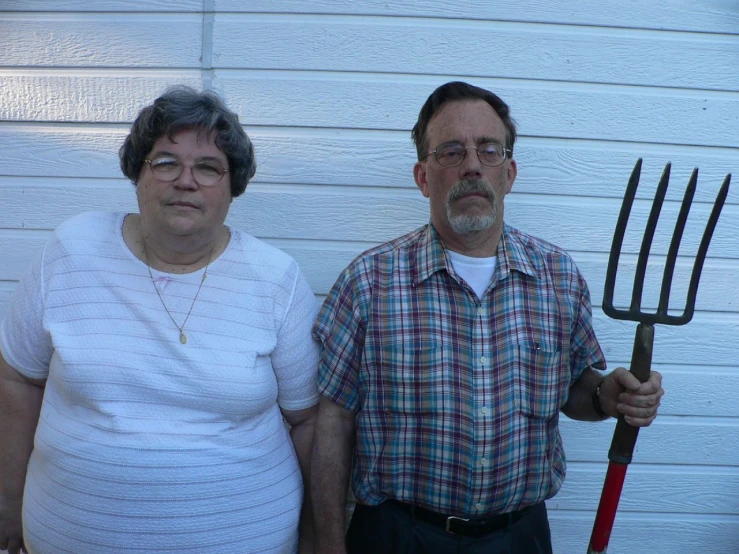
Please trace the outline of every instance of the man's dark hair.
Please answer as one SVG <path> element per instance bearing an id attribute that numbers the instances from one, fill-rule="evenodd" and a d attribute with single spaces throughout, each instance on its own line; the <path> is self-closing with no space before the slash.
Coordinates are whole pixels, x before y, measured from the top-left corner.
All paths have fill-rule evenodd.
<path id="1" fill-rule="evenodd" d="M 155 142 L 163 136 L 171 138 L 180 131 L 191 130 L 201 131 L 205 137 L 215 133 L 215 144 L 227 157 L 232 197 L 237 197 L 244 192 L 249 181 L 256 173 L 256 161 L 252 143 L 244 131 L 239 121 L 238 115 L 228 109 L 220 97 L 212 91 L 198 92 L 190 87 L 178 86 L 169 89 L 149 106 L 142 109 L 133 124 L 130 132 L 119 151 L 121 171 L 136 185 L 146 157 L 151 151 Z"/>
<path id="2" fill-rule="evenodd" d="M 506 142 L 505 147 L 512 151 L 516 138 L 516 127 L 515 122 L 511 117 L 508 105 L 497 95 L 487 90 L 459 81 L 444 84 L 437 88 L 428 98 L 421 109 L 417 122 L 411 131 L 411 137 L 416 146 L 419 160 L 423 159 L 429 148 L 426 135 L 429 122 L 445 103 L 453 101 L 470 100 L 482 100 L 488 103 L 502 120 L 506 130 Z"/>

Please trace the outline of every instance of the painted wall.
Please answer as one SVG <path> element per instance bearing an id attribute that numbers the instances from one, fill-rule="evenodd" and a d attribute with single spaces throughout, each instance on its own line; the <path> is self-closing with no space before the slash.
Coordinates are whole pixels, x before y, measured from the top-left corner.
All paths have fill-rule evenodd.
<path id="1" fill-rule="evenodd" d="M 521 134 L 516 150 L 520 176 L 507 200 L 506 221 L 569 249 L 591 285 L 597 330 L 611 367 L 629 364 L 635 324 L 607 319 L 600 309 L 607 256 L 624 188 L 636 158 L 644 157 L 642 183 L 624 245 L 617 300 L 626 302 L 650 199 L 666 162 L 672 161 L 672 185 L 654 243 L 655 256 L 647 275 L 645 308 L 655 309 L 664 254 L 683 190 L 694 167 L 700 167 L 698 186 L 673 287 L 676 306 L 684 300 L 693 254 L 714 198 L 726 173 L 739 174 L 739 3 L 735 0 L 593 0 L 589 2 L 522 0 L 397 1 L 363 0 L 131 0 L 3 0 L 0 10 L 0 317 L 5 312 L 18 277 L 58 223 L 84 210 L 136 210 L 133 189 L 118 170 L 117 150 L 138 110 L 175 82 L 218 91 L 239 114 L 257 149 L 259 169 L 245 196 L 235 201 L 228 221 L 289 252 L 299 261 L 318 296 L 326 294 L 340 270 L 359 252 L 427 222 L 427 203 L 413 184 L 414 149 L 408 137 L 422 103 L 437 85 L 459 78 L 498 92 L 511 106 Z M 739 198 L 735 183 L 708 254 L 694 320 L 684 328 L 657 327 L 653 366 L 664 374 L 666 392 L 659 420 L 640 435 L 634 464 L 630 468 L 609 551 L 639 554 L 735 552 L 739 546 Z M 576 423 L 565 419 L 561 424 L 569 463 L 568 481 L 549 506 L 557 554 L 584 553 L 598 502 L 613 425 Z"/>

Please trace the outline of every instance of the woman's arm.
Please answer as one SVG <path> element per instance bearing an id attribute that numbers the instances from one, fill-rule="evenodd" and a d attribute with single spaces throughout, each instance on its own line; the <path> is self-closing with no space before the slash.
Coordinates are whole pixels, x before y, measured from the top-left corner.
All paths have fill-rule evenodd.
<path id="1" fill-rule="evenodd" d="M 0 549 L 5 548 L 12 554 L 18 553 L 22 547 L 22 533 L 21 514 L 22 500 L 28 462 L 31 454 L 42 401 L 44 381 L 30 380 L 24 377 L 7 363 L 0 353 Z"/>
<path id="2" fill-rule="evenodd" d="M 291 427 L 290 434 L 298 459 L 302 474 L 304 495 L 299 532 L 300 539 L 299 554 L 312 554 L 314 550 L 314 528 L 311 495 L 310 477 L 311 457 L 315 427 L 318 411 L 318 404 L 309 408 L 300 410 L 281 410 L 284 418 Z"/>

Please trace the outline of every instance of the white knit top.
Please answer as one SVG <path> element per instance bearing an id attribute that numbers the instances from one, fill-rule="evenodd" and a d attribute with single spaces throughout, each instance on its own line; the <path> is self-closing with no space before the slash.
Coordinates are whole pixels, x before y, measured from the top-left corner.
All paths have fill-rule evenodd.
<path id="1" fill-rule="evenodd" d="M 163 308 L 145 265 L 126 247 L 121 233 L 125 214 L 85 213 L 61 225 L 19 285 L 8 314 L 0 327 L 0 348 L 7 362 L 29 378 L 48 378 L 25 489 L 23 517 L 26 543 L 33 554 L 178 553 L 294 553 L 297 546 L 297 524 L 302 501 L 302 483 L 298 463 L 279 409 L 298 410 L 317 404 L 316 373 L 319 349 L 309 335 L 318 308 L 316 300 L 293 258 L 235 228 L 225 253 L 210 263 L 207 277 L 185 327 L 187 344 L 180 344 L 179 331 Z M 182 276 L 152 271 L 165 304 L 180 326 L 192 304 L 203 270 Z"/>

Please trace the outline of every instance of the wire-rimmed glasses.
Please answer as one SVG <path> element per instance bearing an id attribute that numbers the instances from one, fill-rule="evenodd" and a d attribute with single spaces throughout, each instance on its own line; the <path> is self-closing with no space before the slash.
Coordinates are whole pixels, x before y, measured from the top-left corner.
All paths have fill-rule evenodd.
<path id="1" fill-rule="evenodd" d="M 198 185 L 208 187 L 217 185 L 221 181 L 228 170 L 224 168 L 216 161 L 207 160 L 198 162 L 190 166 L 193 178 Z M 180 177 L 184 170 L 185 166 L 179 159 L 171 157 L 161 157 L 153 160 L 145 159 L 144 162 L 148 163 L 155 177 L 160 180 L 167 182 L 173 181 Z"/>
<path id="2" fill-rule="evenodd" d="M 500 144 L 496 142 L 486 142 L 476 146 L 465 146 L 460 143 L 450 143 L 439 146 L 433 151 L 428 153 L 426 156 L 433 154 L 437 162 L 444 167 L 454 167 L 460 165 L 464 160 L 469 149 L 475 150 L 481 164 L 490 167 L 500 166 L 506 159 L 512 155 L 512 150 L 504 147 Z"/>

